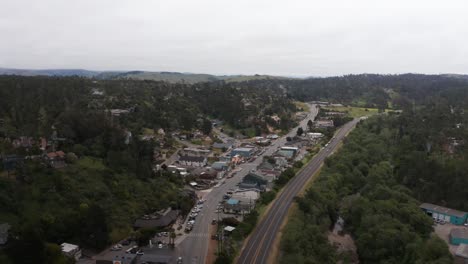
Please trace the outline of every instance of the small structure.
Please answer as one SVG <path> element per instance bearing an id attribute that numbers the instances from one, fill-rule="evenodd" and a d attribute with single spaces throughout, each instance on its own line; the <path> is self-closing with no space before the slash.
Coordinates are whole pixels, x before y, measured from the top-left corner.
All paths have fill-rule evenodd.
<path id="1" fill-rule="evenodd" d="M 325 128 L 334 127 L 334 123 L 333 120 L 318 120 L 313 122 L 314 126 L 314 127 L 319 128 Z"/>
<path id="2" fill-rule="evenodd" d="M 310 132 L 306 134 L 308 138 L 309 137 L 311 139 L 318 139 L 324 137 L 324 134 L 320 133 L 319 133 Z"/>
<path id="3" fill-rule="evenodd" d="M 224 229 L 224 231 L 230 233 L 235 230 L 235 227 L 230 226 L 226 226 Z"/>
<path id="4" fill-rule="evenodd" d="M 237 148 L 231 151 L 231 156 L 233 157 L 237 155 L 239 155 L 245 158 L 250 158 L 254 151 L 254 148 L 244 147 L 240 148 Z"/>
<path id="5" fill-rule="evenodd" d="M 466 212 L 456 210 L 428 203 L 424 203 L 420 205 L 421 209 L 434 219 L 443 220 L 447 222 L 449 222 L 456 225 L 462 225 L 468 221 L 468 213 Z"/>
<path id="6" fill-rule="evenodd" d="M 450 231 L 449 238 L 451 244 L 456 245 L 464 244 L 468 244 L 468 229 L 466 228 L 455 228 Z"/>
<path id="7" fill-rule="evenodd" d="M 185 156 L 180 156 L 179 161 L 180 164 L 185 166 L 194 167 L 204 167 L 207 163 L 207 158 L 202 156 L 193 156 L 183 155 Z"/>
<path id="8" fill-rule="evenodd" d="M 179 152 L 182 154 L 180 155 L 184 156 L 184 155 L 200 157 L 206 157 L 210 154 L 210 150 L 197 148 L 185 148 Z"/>
<path id="9" fill-rule="evenodd" d="M 78 260 L 81 258 L 81 250 L 78 245 L 71 244 L 67 243 L 62 243 L 61 245 L 61 249 L 64 255 L 73 259 Z"/>
<path id="10" fill-rule="evenodd" d="M 268 182 L 265 178 L 260 175 L 250 172 L 244 177 L 242 181 L 239 185 L 239 188 L 246 189 L 254 189 L 263 190 L 267 187 Z"/>
<path id="11" fill-rule="evenodd" d="M 214 162 L 211 166 L 214 170 L 221 171 L 225 171 L 229 169 L 229 163 L 225 161 L 216 161 L 218 162 Z"/>
<path id="12" fill-rule="evenodd" d="M 234 143 L 234 141 L 230 140 L 227 141 L 223 143 L 216 142 L 212 144 L 213 149 L 226 150 L 227 150 L 231 149 Z"/>
<path id="13" fill-rule="evenodd" d="M 146 215 L 135 221 L 134 226 L 136 228 L 163 228 L 168 226 L 175 222 L 179 214 L 179 210 L 173 210 L 170 208 L 166 209 L 166 210 L 153 213 L 152 215 Z"/>
<path id="14" fill-rule="evenodd" d="M 46 160 L 49 166 L 56 169 L 65 167 L 66 166 L 65 159 L 65 153 L 62 151 L 57 151 L 55 152 L 51 152 L 46 154 Z"/>
<path id="15" fill-rule="evenodd" d="M 299 150 L 297 147 L 281 147 L 281 149 L 276 153 L 279 155 L 284 157 L 288 159 L 291 159 L 295 157 Z"/>
<path id="16" fill-rule="evenodd" d="M 8 241 L 9 231 L 11 227 L 8 223 L 2 223 L 4 224 L 0 224 L 0 245 L 5 245 Z"/>

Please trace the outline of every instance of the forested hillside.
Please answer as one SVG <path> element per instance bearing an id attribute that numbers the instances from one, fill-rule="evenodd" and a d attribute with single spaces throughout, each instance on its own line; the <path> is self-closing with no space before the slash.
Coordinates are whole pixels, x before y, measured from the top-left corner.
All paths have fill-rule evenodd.
<path id="1" fill-rule="evenodd" d="M 468 121 L 462 111 L 457 111 L 450 107 L 445 100 L 438 100 L 434 97 L 433 103 L 422 106 L 415 111 L 409 110 L 400 115 L 378 116 L 361 122 L 348 138 L 339 153 L 326 161 L 325 166 L 312 188 L 307 191 L 304 197 L 297 200 L 299 211 L 288 224 L 282 243 L 282 263 L 334 263 L 339 259 L 350 261 L 350 256 L 346 254 L 324 254 L 332 250 L 327 238 L 327 233 L 333 226 L 340 215 L 345 220 L 345 231 L 350 233 L 356 242 L 359 258 L 362 263 L 453 263 L 445 242 L 430 234 L 432 230 L 432 220 L 417 207 L 423 202 L 429 202 L 468 211 L 466 200 L 468 196 L 468 168 L 465 161 L 466 149 L 464 145 L 453 146 L 453 139 L 464 140 L 468 138 L 466 129 L 455 124 L 464 124 Z"/>
<path id="2" fill-rule="evenodd" d="M 133 231 L 132 225 L 137 217 L 169 207 L 187 212 L 193 205 L 192 193 L 184 190 L 184 180 L 169 173 L 154 173 L 155 153 L 175 151 L 175 142 L 170 133 L 175 131 L 189 133 L 199 129 L 209 134 L 211 129 L 211 120 L 219 120 L 238 130 L 268 131 L 267 126 L 277 129 L 287 129 L 296 123 L 292 118 L 297 108 L 279 88 L 264 89 L 222 82 L 202 83 L 194 85 L 132 80 L 94 80 L 76 77 L 36 77 L 0 76 L 0 204 L 0 223 L 8 223 L 12 226 L 8 245 L 0 256 L 0 263 L 65 263 L 57 245 L 63 242 L 76 243 L 88 249 L 99 250 L 130 235 L 137 239 L 144 234 Z M 48 154 L 66 153 L 63 159 L 66 165 L 56 169 L 48 161 Z M 162 131 L 155 140 L 143 141 L 140 137 L 145 130 Z M 281 116 L 281 122 L 271 122 L 270 115 Z"/>

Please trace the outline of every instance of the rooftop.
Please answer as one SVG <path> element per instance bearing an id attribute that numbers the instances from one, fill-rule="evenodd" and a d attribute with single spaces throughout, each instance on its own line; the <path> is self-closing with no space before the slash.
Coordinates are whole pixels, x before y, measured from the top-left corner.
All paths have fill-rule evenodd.
<path id="1" fill-rule="evenodd" d="M 75 250 L 79 249 L 79 246 L 77 245 L 66 243 L 62 243 L 61 245 L 62 251 L 66 253 L 71 252 Z"/>
<path id="2" fill-rule="evenodd" d="M 455 228 L 450 231 L 450 234 L 452 237 L 464 239 L 468 239 L 468 229 L 466 228 Z"/>
<path id="3" fill-rule="evenodd" d="M 179 160 L 182 161 L 199 162 L 203 162 L 205 159 L 205 157 L 197 156 L 193 156 L 183 155 L 185 156 L 180 156 Z"/>
<path id="4" fill-rule="evenodd" d="M 227 204 L 234 205 L 239 203 L 239 200 L 235 199 L 229 199 L 227 202 Z"/>
<path id="5" fill-rule="evenodd" d="M 231 231 L 235 230 L 235 228 L 231 226 L 227 226 L 223 229 L 228 232 L 233 232 Z"/>
<path id="6" fill-rule="evenodd" d="M 463 217 L 468 213 L 466 212 L 460 211 L 453 209 L 448 208 L 441 206 L 436 205 L 428 203 L 424 203 L 420 205 L 420 208 L 427 210 L 435 211 L 438 212 L 459 217 Z"/>
<path id="7" fill-rule="evenodd" d="M 253 148 L 245 147 L 240 147 L 242 148 L 237 148 L 233 150 L 236 151 L 244 151 L 249 152 L 253 150 Z"/>

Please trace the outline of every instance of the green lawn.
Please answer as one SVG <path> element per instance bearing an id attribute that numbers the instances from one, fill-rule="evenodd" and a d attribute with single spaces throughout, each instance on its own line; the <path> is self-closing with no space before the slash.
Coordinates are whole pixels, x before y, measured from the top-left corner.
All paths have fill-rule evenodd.
<path id="1" fill-rule="evenodd" d="M 88 157 L 83 157 L 77 161 L 77 163 L 80 167 L 98 170 L 105 170 L 106 168 L 102 162 L 102 160 L 94 158 Z"/>
<path id="2" fill-rule="evenodd" d="M 376 108 L 353 107 L 347 106 L 338 106 L 334 107 L 330 106 L 328 106 L 323 109 L 332 110 L 330 111 L 348 112 L 348 115 L 354 118 L 355 117 L 370 116 L 374 115 L 378 113 L 378 109 Z"/>
<path id="3" fill-rule="evenodd" d="M 294 103 L 297 108 L 300 109 L 302 108 L 303 110 L 303 112 L 309 112 L 310 110 L 309 105 L 303 102 L 297 101 L 294 102 Z"/>

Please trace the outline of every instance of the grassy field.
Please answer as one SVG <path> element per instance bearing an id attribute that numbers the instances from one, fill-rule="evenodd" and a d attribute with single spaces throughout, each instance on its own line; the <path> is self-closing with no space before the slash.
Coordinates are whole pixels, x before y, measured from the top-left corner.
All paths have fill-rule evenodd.
<path id="1" fill-rule="evenodd" d="M 294 103 L 297 108 L 300 109 L 302 108 L 304 112 L 308 112 L 310 111 L 309 107 L 306 103 L 298 101 L 295 101 Z"/>
<path id="2" fill-rule="evenodd" d="M 328 106 L 324 108 L 324 109 L 341 112 L 347 112 L 350 116 L 354 118 L 355 117 L 370 116 L 374 115 L 378 113 L 378 109 L 376 108 L 353 107 L 347 106 L 338 106 L 334 107 L 330 106 Z"/>

